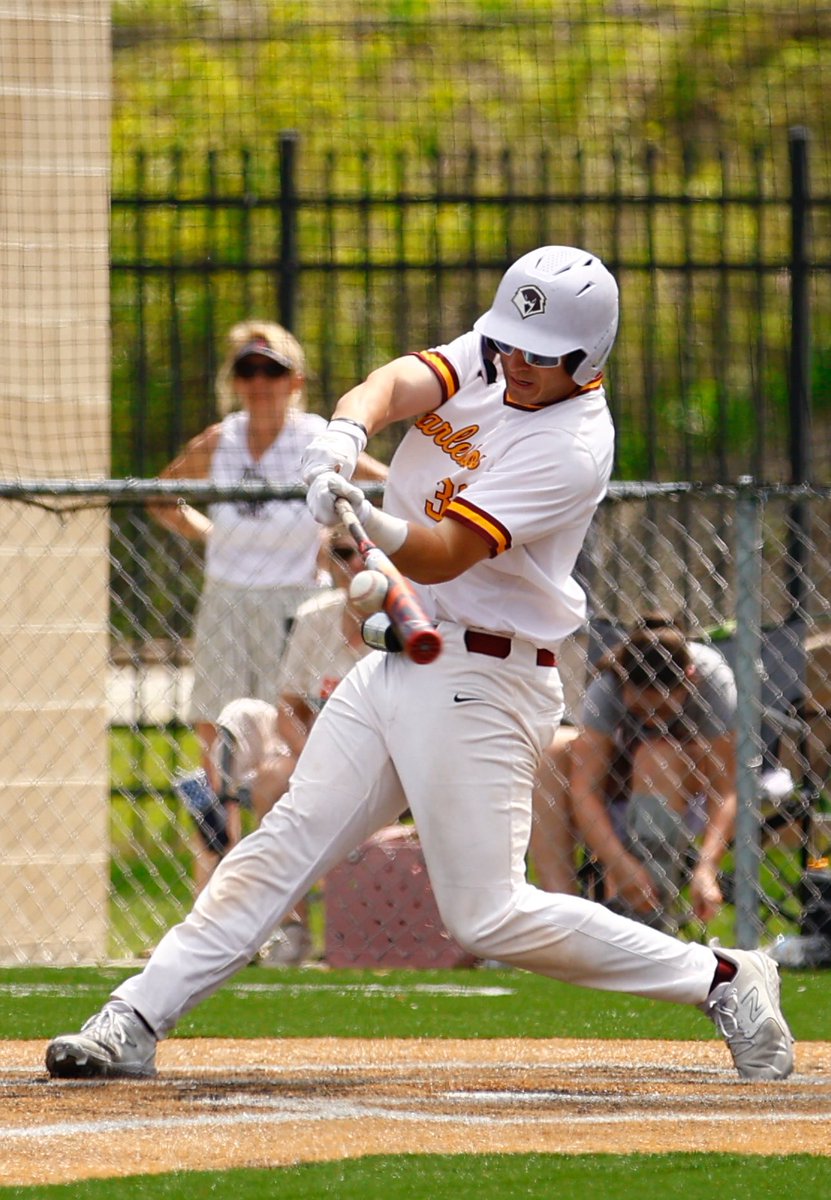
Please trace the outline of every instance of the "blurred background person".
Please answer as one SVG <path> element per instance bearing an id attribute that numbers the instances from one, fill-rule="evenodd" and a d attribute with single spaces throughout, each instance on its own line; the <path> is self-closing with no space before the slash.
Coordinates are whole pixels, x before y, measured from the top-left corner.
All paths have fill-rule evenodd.
<path id="1" fill-rule="evenodd" d="M 603 902 L 625 914 L 673 933 L 683 915 L 679 891 L 689 881 L 691 910 L 702 923 L 711 919 L 724 903 L 718 880 L 719 865 L 733 838 L 736 811 L 735 738 L 736 687 L 733 673 L 718 649 L 688 640 L 667 615 L 647 615 L 629 635 L 597 664 L 597 676 L 587 689 L 579 728 L 562 726 L 543 759 L 536 782 L 531 853 L 541 888 L 576 893 L 575 846 L 582 842 L 601 871 Z"/>
<path id="2" fill-rule="evenodd" d="M 200 770 L 176 780 L 175 787 L 194 820 L 195 831 L 192 843 L 197 886 L 201 891 L 220 859 L 242 836 L 241 809 L 250 808 L 257 825 L 285 792 L 296 761 L 315 720 L 332 692 L 354 663 L 370 651 L 360 634 L 363 618 L 349 603 L 347 585 L 363 564 L 355 546 L 343 527 L 330 531 L 328 559 L 333 586 L 317 592 L 298 608 L 275 684 L 275 704 L 252 697 L 239 697 L 225 706 L 216 719 L 217 732 L 207 771 Z M 307 903 L 303 900 L 259 953 L 266 965 L 297 965 L 308 957 L 311 947 Z"/>
<path id="3" fill-rule="evenodd" d="M 210 504 L 208 515 L 183 502 L 154 502 L 148 510 L 166 528 L 205 547 L 204 579 L 194 625 L 194 677 L 190 716 L 200 740 L 204 770 L 210 772 L 210 753 L 216 737 L 215 716 L 231 701 L 243 695 L 272 702 L 275 682 L 288 633 L 298 606 L 321 585 L 319 528 L 301 500 L 239 500 Z M 310 441 L 328 427 L 323 417 L 305 411 L 306 360 L 301 345 L 287 330 L 273 322 L 253 319 L 234 324 L 227 336 L 227 349 L 217 376 L 217 406 L 222 419 L 195 436 L 159 476 L 163 479 L 208 480 L 223 487 L 253 482 L 276 485 L 301 485 L 300 460 Z M 355 477 L 371 481 L 384 481 L 388 468 L 364 452 L 359 459 Z"/>

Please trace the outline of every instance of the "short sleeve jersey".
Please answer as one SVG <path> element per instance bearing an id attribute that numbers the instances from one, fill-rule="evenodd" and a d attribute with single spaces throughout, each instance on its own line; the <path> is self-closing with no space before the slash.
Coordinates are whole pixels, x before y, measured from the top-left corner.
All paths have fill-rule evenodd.
<path id="1" fill-rule="evenodd" d="M 695 670 L 692 688 L 682 717 L 672 731 L 680 742 L 699 737 L 710 741 L 734 728 L 737 700 L 735 679 L 732 670 L 717 648 L 701 643 L 689 642 L 689 650 Z M 623 746 L 637 740 L 661 735 L 662 731 L 645 728 L 624 707 L 622 681 L 610 671 L 605 671 L 588 686 L 584 703 L 582 723 L 587 727 L 613 738 Z"/>
<path id="2" fill-rule="evenodd" d="M 600 376 L 561 402 L 531 408 L 510 398 L 499 363 L 478 333 L 468 332 L 449 344 L 418 354 L 439 380 L 443 397 L 438 407 L 420 417 L 405 435 L 393 459 L 384 500 L 385 510 L 426 527 L 445 519 L 459 521 L 485 539 L 490 555 L 454 580 L 418 588 L 428 612 L 435 619 L 523 638 L 542 646 L 558 642 L 584 621 L 586 597 L 571 574 L 598 503 L 604 497 L 612 467 L 614 432 Z"/>

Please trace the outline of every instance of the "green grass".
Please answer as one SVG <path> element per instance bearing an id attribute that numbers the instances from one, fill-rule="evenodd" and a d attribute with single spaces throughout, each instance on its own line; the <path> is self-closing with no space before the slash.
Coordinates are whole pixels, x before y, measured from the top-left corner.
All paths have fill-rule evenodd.
<path id="1" fill-rule="evenodd" d="M 145 949 L 153 947 L 170 927 L 182 919 L 182 915 L 190 910 L 193 902 L 189 868 L 183 869 L 180 863 L 173 859 L 157 856 L 148 862 L 135 859 L 114 860 L 111 865 L 110 940 L 112 946 L 128 947 L 129 954 L 113 954 L 115 958 L 141 954 Z"/>
<path id="2" fill-rule="evenodd" d="M 248 967 L 180 1022 L 176 1037 L 397 1037 L 472 1038 L 524 1037 L 713 1039 L 716 1035 L 709 1021 L 690 1007 L 577 988 L 519 971 L 502 970 L 408 971 L 284 970 Z M 44 1038 L 79 1026 L 105 999 L 118 982 L 132 972 L 126 970 L 81 968 L 60 970 L 40 967 L 0 970 L 0 1038 Z M 797 1040 L 831 1040 L 831 993 L 826 972 L 785 972 L 783 980 L 783 1004 Z"/>
<path id="3" fill-rule="evenodd" d="M 133 793 L 154 793 L 169 794 L 172 777 L 180 767 L 190 768 L 199 763 L 199 744 L 195 734 L 188 727 L 172 723 L 166 726 L 144 726 L 138 729 L 123 725 L 112 726 L 110 732 L 110 755 L 111 785 L 114 792 L 121 790 Z"/>
<path id="4" fill-rule="evenodd" d="M 715 1154 L 619 1155 L 510 1155 L 452 1156 L 417 1155 L 370 1157 L 334 1163 L 316 1163 L 273 1170 L 184 1173 L 57 1185 L 0 1189 L 1 1194 L 34 1200 L 44 1197 L 102 1200 L 115 1196 L 122 1200 L 196 1200 L 224 1195 L 239 1200 L 261 1200 L 268 1197 L 296 1200 L 333 1196 L 340 1200 L 421 1200 L 430 1196 L 431 1200 L 517 1200 L 521 1197 L 555 1197 L 559 1200 L 585 1200 L 592 1196 L 608 1200 L 641 1200 L 650 1195 L 666 1200 L 778 1200 L 782 1195 L 796 1193 L 810 1199 L 827 1195 L 831 1181 L 831 1160 L 802 1155 L 755 1157 Z"/>

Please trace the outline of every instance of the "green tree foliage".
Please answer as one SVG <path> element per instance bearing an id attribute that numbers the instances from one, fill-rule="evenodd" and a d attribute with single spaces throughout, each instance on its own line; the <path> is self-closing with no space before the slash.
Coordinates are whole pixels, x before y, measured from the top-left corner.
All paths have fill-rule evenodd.
<path id="1" fill-rule="evenodd" d="M 747 146 L 764 134 L 801 121 L 825 139 L 831 9 L 817 1 L 740 0 L 727 6 L 722 0 L 566 0 L 554 5 L 548 0 L 270 0 L 115 0 L 115 155 L 141 141 L 159 149 L 179 143 L 204 152 L 210 146 L 271 140 L 278 129 L 296 129 L 314 150 L 356 141 L 379 148 L 443 149 L 458 141 L 497 148 L 509 141 L 520 152 L 533 154 L 541 144 L 607 149 L 613 139 L 669 141 L 681 136 L 698 144 Z"/>
<path id="2" fill-rule="evenodd" d="M 436 187 L 487 197 L 503 186 L 565 197 L 553 209 L 530 208 L 510 225 L 485 208 L 473 215 L 465 203 L 425 204 L 404 223 L 394 204 L 366 209 L 362 228 L 324 210 L 305 214 L 300 233 L 304 272 L 296 327 L 315 367 L 311 402 L 325 411 L 342 387 L 383 358 L 463 325 L 485 302 L 498 271 L 448 286 L 410 272 L 407 285 L 368 283 L 359 270 L 369 245 L 374 261 L 498 262 L 540 240 L 585 242 L 625 265 L 623 326 L 611 373 L 621 439 L 619 475 L 668 477 L 753 466 L 762 403 L 771 445 L 785 448 L 788 327 L 788 222 L 783 200 L 788 192 L 787 128 L 799 122 L 811 130 L 813 189 L 829 191 L 827 94 L 831 11 L 816 0 L 562 0 L 116 0 L 114 7 L 114 189 L 167 197 L 278 197 L 280 181 L 275 148 L 280 130 L 298 131 L 300 189 L 307 196 L 432 194 Z M 116 473 L 151 473 L 212 416 L 212 377 L 219 333 L 246 312 L 278 312 L 274 271 L 241 270 L 247 261 L 272 261 L 280 238 L 279 213 L 243 203 L 225 210 L 197 205 L 113 212 L 113 257 L 150 264 L 142 279 L 114 275 L 115 428 L 123 453 Z M 815 292 L 815 340 L 821 347 L 831 331 L 827 272 Z M 685 291 L 694 264 L 733 265 L 730 285 L 714 270 Z M 732 205 L 726 218 L 720 201 L 725 192 L 762 196 L 769 207 Z M 164 270 L 175 262 L 202 264 L 190 277 L 173 280 Z M 817 394 L 830 394 L 826 355 L 817 362 Z M 828 260 L 828 228 L 819 225 L 816 256 Z M 334 262 L 355 271 L 338 284 L 325 272 Z M 633 199 L 624 207 L 607 199 L 616 193 Z M 650 208 L 650 195 L 677 198 Z M 210 263 L 224 264 L 210 279 L 203 269 Z"/>

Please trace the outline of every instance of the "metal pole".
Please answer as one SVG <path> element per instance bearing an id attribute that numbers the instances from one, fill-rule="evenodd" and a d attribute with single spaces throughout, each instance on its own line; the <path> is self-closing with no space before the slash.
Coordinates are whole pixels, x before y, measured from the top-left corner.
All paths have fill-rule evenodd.
<path id="1" fill-rule="evenodd" d="M 280 320 L 285 328 L 292 331 L 295 325 L 297 292 L 298 254 L 297 220 L 298 206 L 296 179 L 296 154 L 298 135 L 295 131 L 283 131 L 279 136 L 281 241 L 280 254 L 279 301 Z"/>
<path id="2" fill-rule="evenodd" d="M 762 924 L 759 913 L 760 897 L 761 830 L 758 783 L 762 759 L 761 746 L 761 583 L 762 533 L 760 496 L 749 477 L 740 478 L 736 506 L 736 647 L 735 670 L 737 690 L 736 736 L 738 805 L 734 854 L 735 870 L 736 941 L 740 948 L 756 948 Z"/>
<path id="3" fill-rule="evenodd" d="M 800 126 L 789 129 L 789 148 L 791 187 L 791 333 L 789 374 L 790 466 L 791 484 L 811 483 L 812 470 L 812 430 L 810 360 L 811 353 L 809 239 L 810 193 L 808 174 L 808 130 Z M 807 591 L 806 569 L 810 534 L 808 506 L 798 500 L 790 507 L 789 568 L 787 586 L 793 610 L 797 612 L 802 608 Z"/>

